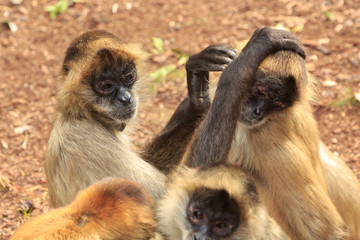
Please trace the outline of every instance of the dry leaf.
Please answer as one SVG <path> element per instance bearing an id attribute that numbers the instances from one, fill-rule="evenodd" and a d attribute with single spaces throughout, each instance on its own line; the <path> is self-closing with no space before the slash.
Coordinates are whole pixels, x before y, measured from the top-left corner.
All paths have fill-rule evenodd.
<path id="1" fill-rule="evenodd" d="M 1 142 L 2 146 L 6 149 L 8 149 L 8 143 L 3 140 L 1 140 Z"/>
<path id="2" fill-rule="evenodd" d="M 120 6 L 116 3 L 115 2 L 112 6 L 112 14 L 116 14 L 118 12 L 118 8 Z"/>
<path id="3" fill-rule="evenodd" d="M 354 94 L 354 96 L 360 103 L 360 92 L 358 92 Z"/>
<path id="4" fill-rule="evenodd" d="M 322 83 L 322 84 L 327 87 L 331 87 L 336 85 L 337 83 L 335 81 L 331 80 L 327 80 Z"/>
<path id="5" fill-rule="evenodd" d="M 14 130 L 14 133 L 19 134 L 21 134 L 31 129 L 31 126 L 27 125 L 23 125 L 23 126 L 16 127 Z"/>

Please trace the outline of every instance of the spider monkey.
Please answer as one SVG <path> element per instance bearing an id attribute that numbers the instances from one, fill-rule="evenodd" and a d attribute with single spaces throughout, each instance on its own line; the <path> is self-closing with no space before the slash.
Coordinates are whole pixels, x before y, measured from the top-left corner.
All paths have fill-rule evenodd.
<path id="1" fill-rule="evenodd" d="M 57 100 L 57 112 L 48 142 L 45 160 L 45 168 L 48 187 L 50 207 L 59 207 L 70 203 L 75 197 L 78 191 L 106 177 L 119 177 L 136 181 L 142 185 L 151 193 L 155 200 L 159 198 L 165 189 L 165 175 L 154 166 L 164 169 L 156 163 L 173 157 L 176 162 L 181 158 L 191 137 L 194 130 L 210 106 L 206 92 L 208 84 L 208 71 L 220 70 L 236 56 L 236 52 L 231 48 L 222 45 L 212 46 L 192 58 L 192 64 L 188 65 L 188 73 L 189 95 L 180 105 L 160 135 L 143 150 L 142 157 L 133 151 L 128 135 L 130 127 L 135 123 L 138 106 L 144 98 L 147 83 L 144 71 L 147 55 L 138 45 L 125 43 L 112 34 L 105 31 L 97 30 L 84 33 L 73 41 L 67 50 L 58 81 Z"/>
<path id="2" fill-rule="evenodd" d="M 216 164 L 216 165 L 194 168 L 183 167 L 174 172 L 169 176 L 167 186 L 167 191 L 157 205 L 157 214 L 159 229 L 164 234 L 171 240 L 175 240 L 182 239 L 186 240 L 217 239 L 226 239 L 231 240 L 240 239 L 263 240 L 282 240 L 289 239 L 273 219 L 268 216 L 265 206 L 261 203 L 252 179 L 236 166 L 223 164 Z"/>
<path id="3" fill-rule="evenodd" d="M 193 139 L 184 158 L 183 164 L 191 167 L 195 167 L 222 162 L 232 163 L 240 167 L 255 179 L 260 195 L 270 214 L 279 224 L 291 239 L 345 239 L 347 235 L 345 225 L 327 192 L 324 176 L 319 154 L 319 139 L 317 125 L 312 113 L 311 100 L 313 89 L 312 79 L 307 78 L 303 59 L 305 55 L 302 45 L 293 34 L 274 29 L 264 28 L 256 31 L 236 59 L 228 65 L 221 75 L 213 102 L 207 115 Z"/>
<path id="4" fill-rule="evenodd" d="M 80 192 L 72 203 L 66 206 L 52 210 L 47 213 L 40 215 L 29 220 L 16 230 L 10 240 L 22 240 L 41 239 L 45 240 L 84 239 L 106 239 L 110 240 L 123 239 L 139 240 L 154 239 L 161 239 L 159 234 L 155 234 L 156 225 L 153 200 L 150 194 L 140 185 L 132 181 L 112 178 L 106 178 L 88 187 Z"/>

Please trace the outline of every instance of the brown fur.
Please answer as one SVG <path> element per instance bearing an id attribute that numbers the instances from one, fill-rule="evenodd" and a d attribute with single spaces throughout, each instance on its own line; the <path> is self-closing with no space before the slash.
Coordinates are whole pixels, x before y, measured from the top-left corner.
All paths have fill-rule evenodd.
<path id="1" fill-rule="evenodd" d="M 208 114 L 198 132 L 194 137 L 194 141 L 184 159 L 185 163 L 192 166 L 223 161 L 229 162 L 237 165 L 255 178 L 260 194 L 269 212 L 289 236 L 293 239 L 346 239 L 345 225 L 327 192 L 319 152 L 319 139 L 317 125 L 312 112 L 311 101 L 313 80 L 307 77 L 303 60 L 296 53 L 288 51 L 279 51 L 268 56 L 260 65 L 250 65 L 257 59 L 255 54 L 261 54 L 267 45 L 266 41 L 262 41 L 257 47 L 250 51 L 251 44 L 255 41 L 250 40 L 237 59 L 226 68 L 221 76 L 214 100 Z M 295 78 L 299 96 L 292 106 L 267 116 L 263 124 L 249 127 L 240 122 L 240 115 L 250 91 L 248 84 L 253 86 L 256 73 L 249 69 L 249 65 L 274 77 L 272 81 L 276 81 L 280 75 L 291 75 Z M 244 69 L 253 75 L 249 76 L 243 73 Z M 231 146 L 230 152 L 227 146 Z"/>
<path id="2" fill-rule="evenodd" d="M 132 61 L 135 63 L 137 71 L 137 79 L 131 89 L 137 106 L 143 95 L 145 81 L 142 70 L 146 54 L 140 50 L 139 46 L 123 43 L 111 34 L 103 31 L 92 31 L 82 35 L 74 41 L 67 51 L 62 71 L 58 81 L 58 91 L 57 96 L 58 104 L 57 113 L 48 142 L 45 165 L 49 194 L 49 203 L 51 207 L 58 207 L 70 203 L 75 197 L 78 191 L 106 177 L 113 176 L 133 180 L 143 185 L 155 198 L 159 198 L 164 189 L 165 176 L 151 165 L 144 161 L 133 151 L 128 135 L 129 126 L 134 122 L 134 118 L 124 121 L 108 119 L 108 113 L 113 107 L 108 104 L 95 104 L 96 96 L 89 83 L 89 73 L 98 71 L 104 63 L 95 58 L 100 49 L 108 49 L 112 52 L 115 58 Z M 128 127 L 121 133 L 124 123 Z M 66 68 L 71 69 L 67 74 Z"/>
<path id="3" fill-rule="evenodd" d="M 335 206 L 346 225 L 350 234 L 350 239 L 360 239 L 360 184 L 353 172 L 349 168 L 342 160 L 333 155 L 319 139 L 317 125 L 312 118 L 311 123 L 311 129 L 304 121 L 300 123 L 306 127 L 306 131 L 301 135 L 306 138 L 308 151 L 315 154 L 310 155 L 312 160 L 318 162 L 320 157 L 321 170 L 325 178 L 325 182 L 327 191 L 331 200 Z M 298 56 L 290 52 L 286 53 L 277 53 L 277 56 L 270 57 L 266 60 L 271 62 L 264 61 L 260 67 L 265 72 L 270 70 L 270 74 L 277 72 L 288 75 L 293 75 L 296 79 L 303 80 L 299 82 L 299 90 L 301 93 L 303 88 L 307 89 L 302 93 L 302 97 L 308 104 L 312 104 L 315 94 L 315 79 L 309 73 L 305 72 L 305 68 L 302 61 Z M 295 118 L 304 120 L 304 114 L 299 114 Z M 274 118 L 276 119 L 279 115 L 269 115 L 269 119 Z M 312 113 L 311 107 L 307 107 L 306 113 Z M 241 51 L 243 43 L 239 43 L 238 49 Z M 299 107 L 296 111 L 302 111 Z M 320 173 L 321 181 L 323 177 Z M 315 169 L 319 169 L 319 165 Z M 317 152 L 321 153 L 318 156 Z M 266 67 L 270 65 L 272 67 Z"/>
<path id="4" fill-rule="evenodd" d="M 330 198 L 347 226 L 350 234 L 350 239 L 359 240 L 360 238 L 360 183 L 354 174 L 342 160 L 332 154 L 320 140 L 319 148 L 321 164 L 325 180 L 327 190 Z M 297 73 L 298 78 L 304 78 L 304 84 L 309 84 L 306 94 L 306 97 L 311 104 L 314 101 L 315 89 L 316 84 L 314 78 L 307 72 L 307 76 Z M 288 67 L 284 70 L 291 72 L 292 71 L 303 71 L 303 64 L 298 61 L 300 68 L 292 68 Z M 239 52 L 245 46 L 246 41 L 237 43 L 237 48 Z M 310 135 L 309 141 L 314 143 L 318 138 L 317 134 L 313 142 Z M 239 133 L 235 139 L 242 139 L 241 134 Z M 276 69 L 276 65 L 274 67 L 274 72 Z M 296 64 L 296 60 L 292 62 Z M 284 69 L 277 65 L 280 69 Z M 233 152 L 237 151 L 235 148 Z M 272 60 L 275 60 L 273 56 Z M 280 61 L 278 64 L 282 64 Z M 237 153 L 241 155 L 241 152 Z M 295 59 L 298 58 L 294 56 Z M 291 57 L 291 55 L 287 57 Z"/>
<path id="5" fill-rule="evenodd" d="M 71 204 L 64 207 L 52 210 L 29 220 L 18 229 L 10 240 L 25 240 L 36 239 L 40 240 L 81 239 L 94 239 L 111 240 L 120 239 L 145 240 L 155 237 L 155 226 L 156 224 L 153 209 L 153 201 L 149 193 L 141 186 L 135 182 L 118 179 L 113 179 L 107 178 L 79 192 L 76 198 Z"/>
<path id="6" fill-rule="evenodd" d="M 220 239 L 249 239 L 253 240 L 278 239 L 289 239 L 271 218 L 267 214 L 265 207 L 258 201 L 258 197 L 254 189 L 249 190 L 248 186 L 253 183 L 243 171 L 236 167 L 228 165 L 221 165 L 201 169 L 184 167 L 173 173 L 169 178 L 167 188 L 167 192 L 159 202 L 157 211 L 159 222 L 159 229 L 168 236 L 170 240 L 187 239 L 192 239 L 194 232 L 191 228 L 186 217 L 186 210 L 190 197 L 199 189 L 204 188 L 218 190 L 226 190 L 239 206 L 241 210 L 242 219 L 234 233 L 231 236 Z"/>
<path id="7" fill-rule="evenodd" d="M 246 171 L 256 177 L 260 193 L 270 213 L 289 235 L 293 239 L 341 239 L 344 235 L 343 222 L 327 193 L 320 160 L 318 143 L 319 135 L 316 122 L 313 116 L 311 104 L 313 78 L 307 78 L 303 62 L 299 56 L 291 52 L 277 52 L 263 61 L 259 68 L 267 74 L 276 75 L 281 74 L 292 75 L 296 80 L 300 95 L 299 100 L 295 102 L 294 106 L 268 116 L 264 124 L 253 128 L 249 128 L 239 123 L 237 129 L 236 137 L 231 148 L 228 161 L 239 165 Z"/>

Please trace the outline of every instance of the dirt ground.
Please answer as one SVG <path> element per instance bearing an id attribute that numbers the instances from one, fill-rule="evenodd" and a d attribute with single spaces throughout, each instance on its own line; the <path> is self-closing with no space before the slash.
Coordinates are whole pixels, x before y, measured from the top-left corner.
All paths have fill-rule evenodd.
<path id="1" fill-rule="evenodd" d="M 248 38 L 256 28 L 267 26 L 283 26 L 295 32 L 307 47 L 307 55 L 306 64 L 308 71 L 318 79 L 318 99 L 315 104 L 315 114 L 318 121 L 322 139 L 331 150 L 342 158 L 360 178 L 360 107 L 356 106 L 360 97 L 360 9 L 358 0 L 321 1 L 289 0 L 223 0 L 219 1 L 159 0 L 154 1 L 136 0 L 110 0 L 84 1 L 71 5 L 68 9 L 54 20 L 50 20 L 49 15 L 44 10 L 45 6 L 56 3 L 56 1 L 36 0 L 0 0 L 0 21 L 5 22 L 0 27 L 0 209 L 0 239 L 8 239 L 14 230 L 25 221 L 24 215 L 19 212 L 21 204 L 28 200 L 32 201 L 36 207 L 31 216 L 48 211 L 46 182 L 44 171 L 44 154 L 51 125 L 54 118 L 56 100 L 55 95 L 56 77 L 59 70 L 67 47 L 73 39 L 86 30 L 95 29 L 106 29 L 126 41 L 140 43 L 150 52 L 154 47 L 151 42 L 152 37 L 162 38 L 166 52 L 151 56 L 151 71 L 172 64 L 177 64 L 178 70 L 167 76 L 165 80 L 153 83 L 152 96 L 140 113 L 140 128 L 134 132 L 133 142 L 139 146 L 160 131 L 177 105 L 186 94 L 186 87 L 183 64 L 179 64 L 174 49 L 178 49 L 187 54 L 192 54 L 213 43 L 229 43 Z M 19 30 L 12 32 L 8 27 L 7 22 L 13 22 Z"/>

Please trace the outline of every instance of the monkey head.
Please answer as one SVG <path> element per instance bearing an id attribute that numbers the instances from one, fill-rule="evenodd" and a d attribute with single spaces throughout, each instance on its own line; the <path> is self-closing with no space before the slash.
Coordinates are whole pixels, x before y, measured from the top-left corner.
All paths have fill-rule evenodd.
<path id="1" fill-rule="evenodd" d="M 259 201 L 256 189 L 249 177 L 242 172 L 238 167 L 222 164 L 201 168 L 191 168 L 183 167 L 170 176 L 166 194 L 158 203 L 157 211 L 160 230 L 171 239 L 195 240 L 238 239 L 249 237 L 252 231 L 249 227 L 256 217 L 254 213 L 258 212 Z"/>
<path id="2" fill-rule="evenodd" d="M 197 188 L 191 196 L 187 208 L 187 220 L 193 232 L 192 239 L 199 239 L 208 238 L 212 239 L 225 238 L 231 235 L 237 229 L 240 219 L 240 208 L 236 202 L 225 189 L 218 190 L 207 188 Z"/>
<path id="3" fill-rule="evenodd" d="M 60 105 L 70 115 L 78 117 L 85 115 L 97 120 L 106 127 L 114 127 L 118 130 L 123 130 L 127 122 L 136 115 L 141 87 L 137 86 L 141 83 L 141 72 L 138 68 L 143 64 L 146 54 L 141 52 L 139 46 L 123 43 L 113 35 L 107 32 L 98 30 L 88 32 L 75 39 L 67 50 L 59 80 L 58 93 L 58 97 Z"/>
<path id="4" fill-rule="evenodd" d="M 290 108 L 302 97 L 300 97 L 307 81 L 307 77 L 303 58 L 291 51 L 279 51 L 268 56 L 261 64 L 255 75 L 254 83 L 251 91 L 248 96 L 247 100 L 243 107 L 240 118 L 240 122 L 246 126 L 251 127 L 257 127 L 274 117 L 278 120 L 279 114 Z"/>

